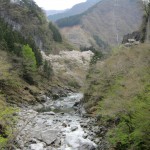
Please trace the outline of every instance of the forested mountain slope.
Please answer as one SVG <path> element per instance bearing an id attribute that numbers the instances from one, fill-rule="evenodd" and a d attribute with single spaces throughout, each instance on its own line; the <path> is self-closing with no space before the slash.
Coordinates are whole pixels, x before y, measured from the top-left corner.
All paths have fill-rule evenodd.
<path id="1" fill-rule="evenodd" d="M 150 69 L 149 71 L 150 61 L 149 57 L 150 53 L 150 45 L 143 45 L 130 48 L 122 48 L 115 54 L 114 54 L 109 58 L 102 62 L 101 61 L 92 67 L 90 72 L 87 78 L 88 83 L 85 92 L 85 96 L 83 102 L 85 107 L 88 112 L 99 116 L 99 124 L 103 124 L 103 125 L 108 127 L 108 131 L 106 137 L 112 147 L 117 150 L 120 149 L 120 150 L 137 149 L 143 149 L 147 150 L 150 148 L 149 141 L 149 129 L 150 119 L 149 115 L 150 99 Z"/>
<path id="2" fill-rule="evenodd" d="M 48 18 L 49 20 L 54 21 L 59 20 L 59 19 L 75 15 L 80 14 L 87 10 L 87 9 L 91 7 L 95 4 L 99 2 L 101 0 L 88 0 L 85 2 L 77 4 L 70 9 L 66 10 L 65 12 L 59 13 L 53 15 L 49 15 Z"/>
<path id="3" fill-rule="evenodd" d="M 109 143 L 110 147 L 107 149 L 124 150 L 131 150 L 129 149 L 138 150 L 149 150 L 150 148 L 149 136 L 150 131 L 149 127 L 150 123 L 149 109 L 150 105 L 150 68 L 149 70 L 150 62 L 150 43 L 147 39 L 147 35 L 149 31 L 148 24 L 149 26 L 150 8 L 150 3 L 144 6 L 145 14 L 143 17 L 142 25 L 140 29 L 132 34 L 127 38 L 131 39 L 135 38 L 134 34 L 137 33 L 140 35 L 138 40 L 142 42 L 137 45 L 132 44 L 128 47 L 122 45 L 114 49 L 110 57 L 104 60 L 99 61 L 98 60 L 96 64 L 92 64 L 89 73 L 87 77 L 87 85 L 85 89 L 85 93 L 83 101 L 83 104 L 88 112 L 95 116 L 96 114 L 98 121 L 96 122 L 107 127 L 107 132 L 105 138 Z"/>
<path id="4" fill-rule="evenodd" d="M 13 28 L 14 31 L 18 31 L 22 34 L 24 38 L 33 40 L 38 48 L 46 52 L 54 52 L 57 50 L 55 49 L 60 50 L 63 46 L 63 40 L 57 28 L 53 25 L 51 23 L 49 24 L 42 9 L 38 7 L 34 1 L 32 0 L 1 0 L 0 5 L 0 17 Z"/>
<path id="5" fill-rule="evenodd" d="M 56 14 L 64 12 L 66 10 L 44 10 L 47 16 Z"/>
<path id="6" fill-rule="evenodd" d="M 101 46 L 103 42 L 102 41 L 110 45 L 116 45 L 116 44 L 121 42 L 124 34 L 130 33 L 131 32 L 137 30 L 141 23 L 142 14 L 143 14 L 141 5 L 140 0 L 118 0 L 120 1 L 112 0 L 103 0 L 82 14 L 66 18 L 61 19 L 56 22 L 61 29 L 63 34 L 73 43 L 77 46 L 81 45 L 82 46 L 88 46 L 93 45 L 98 47 L 102 47 Z"/>
<path id="7" fill-rule="evenodd" d="M 0 3 L 0 149 L 13 149 L 14 141 L 16 137 L 14 134 L 14 126 L 16 122 L 15 114 L 18 106 L 25 107 L 30 104 L 41 103 L 42 99 L 41 97 L 46 93 L 48 94 L 51 89 L 62 85 L 60 82 L 52 83 L 53 76 L 53 70 L 50 63 L 42 58 L 41 50 L 47 53 L 58 53 L 62 49 L 68 49 L 67 46 L 58 30 L 52 23 L 48 23 L 44 14 L 40 8 L 31 0 L 1 0 Z"/>

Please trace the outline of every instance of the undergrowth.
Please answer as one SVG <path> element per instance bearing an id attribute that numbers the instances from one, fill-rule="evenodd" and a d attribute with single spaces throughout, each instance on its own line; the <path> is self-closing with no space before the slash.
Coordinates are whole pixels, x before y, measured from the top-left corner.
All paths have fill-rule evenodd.
<path id="1" fill-rule="evenodd" d="M 88 83 L 87 87 L 85 91 L 85 96 L 83 101 L 86 108 L 89 113 L 99 114 L 105 119 L 101 120 L 105 125 L 109 123 L 110 129 L 107 135 L 107 138 L 113 148 L 119 150 L 130 150 L 128 149 L 137 150 L 146 150 L 150 149 L 150 145 L 149 140 L 150 132 L 149 128 L 150 124 L 149 110 L 150 106 L 150 72 L 149 68 L 150 64 L 150 57 L 149 59 L 150 51 L 150 45 L 142 44 L 138 46 L 134 46 L 130 48 L 121 48 L 117 51 L 109 58 L 102 62 L 99 61 L 91 70 L 87 78 Z M 116 124 L 116 119 L 118 120 Z"/>

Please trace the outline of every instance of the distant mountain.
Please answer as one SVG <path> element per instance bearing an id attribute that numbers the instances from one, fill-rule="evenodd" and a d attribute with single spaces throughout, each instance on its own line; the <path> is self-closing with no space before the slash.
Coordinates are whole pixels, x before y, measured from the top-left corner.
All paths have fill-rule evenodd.
<path id="1" fill-rule="evenodd" d="M 56 14 L 61 13 L 67 10 L 44 10 L 47 16 Z"/>
<path id="2" fill-rule="evenodd" d="M 143 15 L 141 4 L 141 0 L 118 0 L 120 1 L 112 0 L 102 0 L 97 4 L 92 7 L 85 12 L 81 14 L 61 19 L 56 22 L 59 27 L 61 28 L 62 32 L 66 37 L 68 39 L 75 45 L 79 47 L 82 46 L 86 46 L 104 47 L 102 46 L 104 42 L 109 44 L 110 45 L 114 45 L 121 42 L 124 35 L 131 32 L 136 31 L 139 27 L 141 24 L 142 13 Z"/>
<path id="3" fill-rule="evenodd" d="M 58 14 L 50 15 L 48 17 L 49 20 L 54 21 L 55 21 L 62 18 L 71 16 L 83 13 L 85 11 L 89 8 L 91 7 L 100 1 L 102 0 L 87 0 L 86 2 L 80 3 L 74 6 L 70 9 L 69 9 L 62 13 L 59 12 Z"/>

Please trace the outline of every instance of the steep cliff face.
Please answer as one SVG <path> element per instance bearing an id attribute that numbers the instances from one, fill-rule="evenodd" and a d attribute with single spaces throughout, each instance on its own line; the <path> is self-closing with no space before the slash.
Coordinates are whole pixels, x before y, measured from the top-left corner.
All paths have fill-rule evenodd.
<path id="1" fill-rule="evenodd" d="M 121 42 L 124 35 L 131 32 L 136 31 L 141 24 L 141 20 L 143 12 L 140 3 L 142 1 L 136 0 L 118 0 L 120 1 L 112 0 L 103 0 L 94 6 L 84 13 L 80 15 L 62 19 L 57 21 L 58 27 L 59 25 L 62 29 L 63 34 L 75 45 L 78 46 L 79 44 L 83 46 L 88 46 L 86 41 L 88 41 L 88 44 L 100 47 L 99 45 L 101 45 L 102 41 L 109 44 L 110 45 L 115 45 Z M 80 41 L 80 37 L 81 33 L 83 37 Z M 77 31 L 76 29 L 77 25 L 79 29 Z"/>
<path id="2" fill-rule="evenodd" d="M 63 49 L 67 49 L 65 45 L 63 39 L 62 42 L 59 34 L 57 28 L 53 25 L 47 22 L 46 18 L 43 13 L 41 9 L 31 0 L 1 0 L 0 3 L 0 97 L 2 96 L 5 101 L 15 104 L 19 105 L 23 105 L 26 103 L 35 103 L 37 99 L 37 95 L 40 94 L 40 90 L 46 91 L 45 85 L 51 85 L 52 82 L 50 80 L 52 77 L 50 70 L 50 66 L 46 65 L 47 62 L 43 60 L 41 55 L 40 50 L 50 53 L 54 53 L 58 52 Z M 58 39 L 58 34 L 59 36 L 59 42 Z"/>
<path id="3" fill-rule="evenodd" d="M 61 45 L 63 48 L 63 42 L 59 45 L 54 39 L 53 36 L 54 33 L 50 27 L 48 22 L 42 9 L 38 7 L 34 1 L 32 0 L 1 0 L 0 5 L 0 17 L 4 19 L 11 27 L 12 25 L 13 30 L 19 31 L 26 39 L 33 39 L 36 44 L 36 45 L 40 50 L 48 52 L 53 52 L 57 49 L 61 49 L 60 46 Z"/>

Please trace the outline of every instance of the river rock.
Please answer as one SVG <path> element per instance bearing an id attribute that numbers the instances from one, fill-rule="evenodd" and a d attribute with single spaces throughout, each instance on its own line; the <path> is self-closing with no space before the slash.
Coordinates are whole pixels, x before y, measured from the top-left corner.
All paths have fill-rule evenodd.
<path id="1" fill-rule="evenodd" d="M 55 113 L 51 111 L 49 112 L 45 112 L 42 114 L 47 115 L 55 115 Z"/>
<path id="2" fill-rule="evenodd" d="M 92 145 L 84 145 L 86 144 L 82 145 L 82 146 L 77 149 L 79 150 L 96 150 L 96 147 Z"/>
<path id="3" fill-rule="evenodd" d="M 97 144 L 100 143 L 101 139 L 99 138 L 97 138 L 93 141 Z"/>
<path id="4" fill-rule="evenodd" d="M 85 134 L 84 132 L 83 137 L 85 140 L 88 136 L 88 134 L 86 133 Z"/>
<path id="5" fill-rule="evenodd" d="M 81 127 L 87 128 L 88 124 L 87 126 L 87 123 L 81 123 Z"/>
<path id="6" fill-rule="evenodd" d="M 33 144 L 34 144 L 38 143 L 36 139 L 32 138 L 28 141 Z"/>
<path id="7" fill-rule="evenodd" d="M 46 130 L 48 131 L 44 131 L 41 133 L 42 141 L 44 142 L 48 145 L 49 145 L 54 142 L 57 138 L 59 132 L 57 131 L 59 130 Z"/>
<path id="8" fill-rule="evenodd" d="M 44 145 L 42 143 L 38 143 L 36 144 L 32 144 L 29 146 L 30 150 L 44 150 Z"/>
<path id="9" fill-rule="evenodd" d="M 59 139 L 58 137 L 55 141 L 54 145 L 56 146 L 54 147 L 60 147 L 61 143 L 60 137 Z"/>
<path id="10" fill-rule="evenodd" d="M 56 109 L 56 106 L 60 108 L 58 113 L 51 112 L 51 108 L 48 113 L 46 109 L 46 112 L 40 112 L 38 113 L 30 108 L 31 109 L 24 109 L 19 113 L 19 117 L 20 119 L 17 125 L 17 128 L 22 131 L 18 136 L 16 141 L 18 145 L 18 147 L 22 150 L 96 150 L 101 150 L 96 148 L 96 144 L 97 144 L 101 143 L 96 138 L 95 131 L 97 134 L 97 130 L 103 131 L 105 129 L 98 127 L 93 127 L 93 123 L 95 122 L 95 119 L 90 117 L 86 118 L 83 118 L 80 114 L 76 113 L 72 107 L 76 101 L 77 101 L 82 98 L 82 94 L 71 93 L 68 97 L 65 97 L 55 101 L 49 102 L 43 103 L 46 105 L 47 103 L 52 104 Z M 64 111 L 61 109 L 67 110 L 63 115 L 60 113 Z M 62 107 L 59 106 L 64 106 Z"/>
<path id="11" fill-rule="evenodd" d="M 95 127 L 93 127 L 92 131 L 97 134 L 100 134 L 101 133 L 101 129 L 97 126 Z"/>
<path id="12" fill-rule="evenodd" d="M 75 107 L 79 106 L 80 102 L 81 101 L 76 101 L 74 105 L 72 106 Z"/>
<path id="13" fill-rule="evenodd" d="M 79 110 L 79 111 L 81 115 L 81 116 L 86 117 L 87 116 L 87 112 L 85 110 L 83 106 L 81 106 Z"/>
<path id="14" fill-rule="evenodd" d="M 53 124 L 53 120 L 47 120 L 45 124 L 47 126 L 51 126 Z"/>
<path id="15" fill-rule="evenodd" d="M 55 101 L 57 99 L 61 96 L 58 94 L 53 94 L 52 96 Z"/>
<path id="16" fill-rule="evenodd" d="M 46 95 L 42 95 L 38 97 L 38 100 L 41 102 L 45 102 L 49 99 L 48 98 Z"/>
<path id="17" fill-rule="evenodd" d="M 43 107 L 43 106 L 44 105 L 40 104 L 36 106 L 32 106 L 33 109 L 37 111 L 41 110 Z"/>
<path id="18" fill-rule="evenodd" d="M 78 128 L 78 126 L 73 126 L 72 128 L 71 126 L 71 131 L 76 131 Z"/>
<path id="19" fill-rule="evenodd" d="M 67 127 L 67 125 L 64 121 L 62 125 L 63 127 Z"/>

